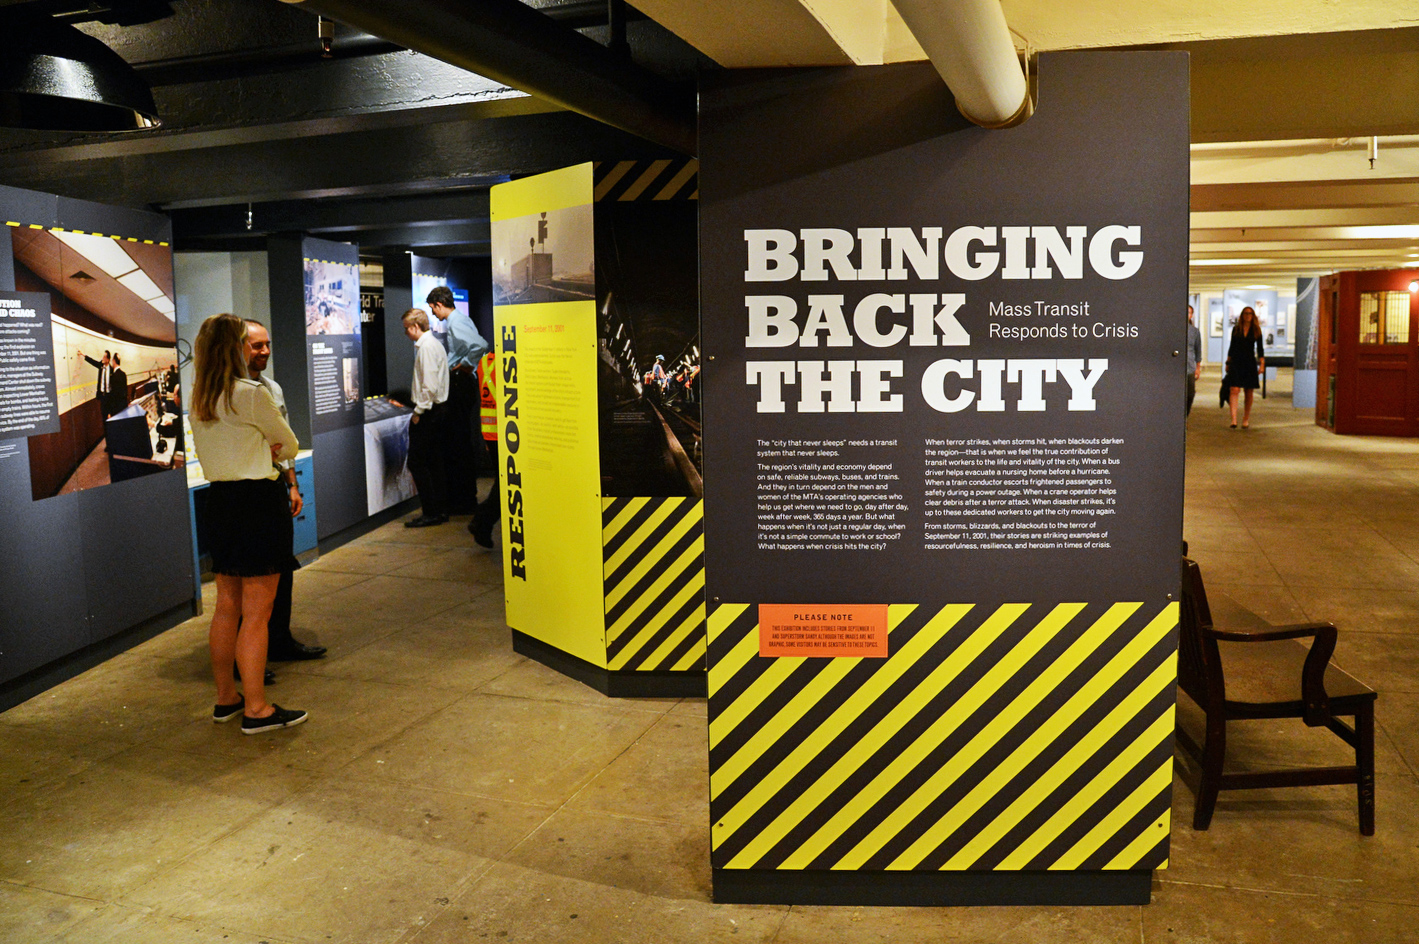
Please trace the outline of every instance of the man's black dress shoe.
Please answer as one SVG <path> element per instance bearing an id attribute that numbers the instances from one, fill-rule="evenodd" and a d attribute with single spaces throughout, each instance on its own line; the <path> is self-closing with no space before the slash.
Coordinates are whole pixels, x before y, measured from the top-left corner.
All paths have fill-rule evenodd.
<path id="1" fill-rule="evenodd" d="M 449 519 L 447 515 L 421 515 L 413 519 L 403 523 L 406 528 L 419 528 L 439 525 L 447 522 Z"/>
<path id="2" fill-rule="evenodd" d="M 276 675 L 272 669 L 268 668 L 264 671 L 263 684 L 268 685 L 274 684 L 276 680 Z M 234 664 L 234 677 L 236 681 L 240 681 L 240 670 Z"/>
<path id="3" fill-rule="evenodd" d="M 327 648 L 322 646 L 312 646 L 293 641 L 290 647 L 268 653 L 268 661 L 281 662 L 311 660 L 322 658 L 327 654 Z"/>
<path id="4" fill-rule="evenodd" d="M 471 521 L 468 527 L 468 531 L 472 536 L 476 544 L 485 549 L 491 549 L 493 545 L 492 532 L 491 528 L 487 528 L 475 527 L 477 521 Z"/>

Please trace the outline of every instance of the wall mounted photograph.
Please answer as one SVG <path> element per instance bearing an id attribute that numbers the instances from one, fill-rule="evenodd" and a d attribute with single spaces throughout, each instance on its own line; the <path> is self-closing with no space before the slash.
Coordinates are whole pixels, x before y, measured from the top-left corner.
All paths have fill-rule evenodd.
<path id="1" fill-rule="evenodd" d="M 184 452 L 181 418 L 182 392 L 178 381 L 171 248 L 154 242 L 24 225 L 11 231 L 17 290 L 48 293 L 51 299 L 54 373 L 59 415 L 59 431 L 29 438 L 32 498 L 39 500 L 182 467 Z"/>
<path id="2" fill-rule="evenodd" d="M 583 204 L 500 221 L 492 232 L 494 304 L 503 305 L 593 300 L 596 296 L 593 231 L 594 223 L 592 204 Z"/>
<path id="3" fill-rule="evenodd" d="M 602 492 L 606 496 L 699 497 L 703 496 L 700 397 L 700 352 L 696 202 L 692 201 L 606 201 L 596 205 L 598 345 L 598 398 Z"/>
<path id="4" fill-rule="evenodd" d="M 360 322 L 358 265 L 306 258 L 305 263 L 305 310 L 307 335 L 358 335 Z"/>

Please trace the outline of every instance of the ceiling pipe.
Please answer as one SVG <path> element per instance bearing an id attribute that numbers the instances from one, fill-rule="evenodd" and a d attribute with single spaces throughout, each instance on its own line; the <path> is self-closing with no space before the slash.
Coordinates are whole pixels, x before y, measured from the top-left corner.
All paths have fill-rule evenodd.
<path id="1" fill-rule="evenodd" d="M 1027 78 L 1017 54 L 999 0 L 890 0 L 955 97 L 959 112 L 971 122 L 986 128 L 1007 128 L 1026 120 L 1032 111 Z"/>
<path id="2" fill-rule="evenodd" d="M 694 89 L 679 87 L 516 0 L 283 0 L 527 93 L 684 154 L 695 155 L 697 148 Z"/>

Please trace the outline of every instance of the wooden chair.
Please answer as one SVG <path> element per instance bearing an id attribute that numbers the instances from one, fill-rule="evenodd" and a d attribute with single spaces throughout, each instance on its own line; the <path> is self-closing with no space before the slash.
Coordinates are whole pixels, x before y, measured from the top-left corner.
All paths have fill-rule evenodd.
<path id="1" fill-rule="evenodd" d="M 1360 830 L 1366 836 L 1374 833 L 1374 734 L 1373 707 L 1377 693 L 1329 662 L 1336 643 L 1336 627 L 1328 622 L 1225 630 L 1214 627 L 1198 564 L 1184 557 L 1178 674 L 1180 687 L 1206 714 L 1206 733 L 1201 746 L 1179 726 L 1178 741 L 1200 764 L 1202 772 L 1195 808 L 1193 829 L 1207 830 L 1220 790 L 1355 783 L 1357 787 Z M 1223 773 L 1228 721 L 1265 718 L 1302 718 L 1307 726 L 1328 728 L 1356 750 L 1354 766 L 1306 768 L 1231 774 Z M 1355 718 L 1353 727 L 1338 719 L 1347 716 Z M 1309 650 L 1297 640 L 1311 638 Z M 1225 660 L 1219 642 L 1227 643 Z"/>

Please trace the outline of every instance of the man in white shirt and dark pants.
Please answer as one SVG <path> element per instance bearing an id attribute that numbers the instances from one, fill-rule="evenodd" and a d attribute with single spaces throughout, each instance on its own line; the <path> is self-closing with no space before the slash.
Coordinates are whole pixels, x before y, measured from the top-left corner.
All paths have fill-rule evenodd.
<path id="1" fill-rule="evenodd" d="M 293 572 L 283 570 L 268 625 L 268 661 L 295 661 L 321 658 L 327 653 L 326 647 L 305 645 L 293 639 L 290 629 L 293 583 Z M 264 385 L 271 394 L 283 418 L 289 418 L 282 388 L 274 379 L 264 374 L 271 356 L 270 334 L 264 325 L 252 319 L 245 319 L 247 334 L 245 341 L 247 364 L 250 378 Z M 304 503 L 298 485 L 293 461 L 276 463 L 286 488 L 293 518 L 301 513 Z"/>
<path id="2" fill-rule="evenodd" d="M 428 313 L 416 308 L 405 313 L 402 319 L 406 334 L 415 344 L 415 360 L 410 393 L 415 413 L 410 417 L 408 467 L 420 496 L 422 507 L 421 515 L 405 523 L 405 527 L 425 527 L 448 522 L 447 485 L 443 454 L 442 431 L 449 393 L 449 373 L 447 356 L 441 343 L 429 332 Z"/>

